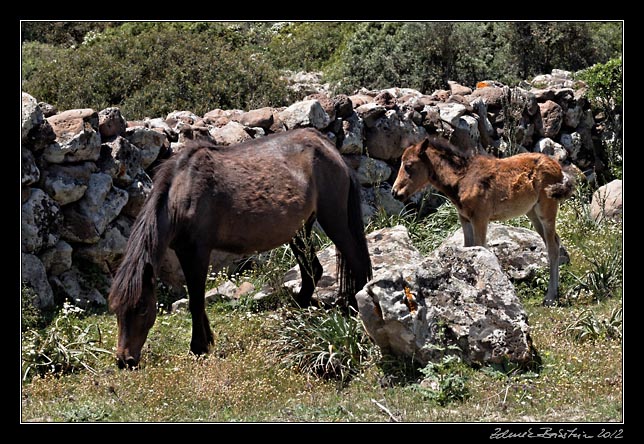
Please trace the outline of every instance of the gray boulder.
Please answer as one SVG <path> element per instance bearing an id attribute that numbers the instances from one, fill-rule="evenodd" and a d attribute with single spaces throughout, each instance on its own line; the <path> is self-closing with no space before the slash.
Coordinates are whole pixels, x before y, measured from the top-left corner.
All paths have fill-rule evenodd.
<path id="1" fill-rule="evenodd" d="M 21 183 L 22 187 L 31 185 L 37 182 L 40 178 L 40 171 L 37 166 L 33 155 L 31 151 L 25 148 L 21 148 Z"/>
<path id="2" fill-rule="evenodd" d="M 45 267 L 41 261 L 37 256 L 30 254 L 22 253 L 21 258 L 21 283 L 33 289 L 37 297 L 33 302 L 36 307 L 43 308 L 52 306 L 54 301 L 53 292 L 51 287 L 48 281 Z"/>
<path id="3" fill-rule="evenodd" d="M 84 274 L 74 266 L 69 270 L 57 276 L 50 277 L 49 281 L 53 290 L 58 298 L 70 301 L 73 304 L 84 309 L 92 307 L 104 307 L 107 303 L 103 293 L 107 294 L 109 290 L 108 281 L 101 279 L 95 280 Z"/>
<path id="4" fill-rule="evenodd" d="M 97 265 L 100 270 L 105 273 L 111 273 L 115 270 L 126 249 L 127 239 L 118 228 L 118 226 L 109 225 L 96 243 L 90 244 L 79 244 L 74 251 L 74 259 L 87 261 Z"/>
<path id="5" fill-rule="evenodd" d="M 144 127 L 138 127 L 128 128 L 125 133 L 125 137 L 129 142 L 140 150 L 141 164 L 141 168 L 146 169 L 155 161 L 165 146 L 169 144 L 168 138 L 164 130 L 171 131 L 167 125 L 163 121 L 160 125 L 166 125 L 161 127 L 157 130 Z"/>
<path id="6" fill-rule="evenodd" d="M 342 142 L 339 148 L 340 153 L 345 154 L 361 154 L 363 150 L 363 141 L 364 125 L 362 120 L 354 113 L 341 120 L 343 136 Z"/>
<path id="7" fill-rule="evenodd" d="M 22 204 L 21 215 L 21 246 L 23 252 L 37 254 L 41 249 L 54 246 L 60 238 L 58 230 L 62 220 L 61 211 L 59 205 L 44 192 L 40 189 L 36 188 L 32 188 L 28 199 Z"/>
<path id="8" fill-rule="evenodd" d="M 593 219 L 599 222 L 607 219 L 617 222 L 621 222 L 622 218 L 622 192 L 623 188 L 622 184 L 622 180 L 614 180 L 609 183 L 599 188 L 593 193 L 590 212 Z"/>
<path id="9" fill-rule="evenodd" d="M 534 230 L 495 223 L 489 223 L 487 237 L 487 247 L 497 258 L 503 270 L 511 280 L 517 282 L 532 279 L 540 269 L 548 269 L 548 256 L 544 241 Z M 460 228 L 442 242 L 441 246 L 462 247 L 464 243 L 463 230 Z M 560 264 L 569 262 L 569 255 L 562 245 L 560 255 Z"/>
<path id="10" fill-rule="evenodd" d="M 372 127 L 366 126 L 365 133 L 365 146 L 369 156 L 385 161 L 400 158 L 403 152 L 407 147 L 420 141 L 427 137 L 427 133 L 424 127 L 416 125 L 413 121 L 401 118 L 396 110 L 389 110 L 381 117 L 376 121 Z"/>
<path id="11" fill-rule="evenodd" d="M 456 346 L 459 351 L 447 351 L 456 354 L 471 365 L 501 364 L 509 362 L 528 367 L 537 357 L 530 335 L 526 314 L 510 282 L 503 272 L 494 254 L 482 247 L 459 247 L 443 246 L 410 270 L 399 270 L 394 266 L 374 272 L 374 278 L 356 295 L 360 316 L 368 333 L 384 352 L 411 358 L 423 365 L 439 359 L 447 347 Z"/>
<path id="12" fill-rule="evenodd" d="M 50 163 L 62 163 L 88 160 L 97 161 L 100 155 L 101 138 L 98 132 L 98 115 L 93 109 L 76 109 L 57 114 L 47 119 L 56 135 L 55 142 L 44 149 L 43 158 Z"/>
<path id="13" fill-rule="evenodd" d="M 42 188 L 57 202 L 62 206 L 77 201 L 83 197 L 88 186 L 91 175 L 98 170 L 94 162 L 84 162 L 77 164 L 52 164 L 45 170 L 41 182 Z"/>
<path id="14" fill-rule="evenodd" d="M 60 230 L 63 238 L 69 242 L 93 243 L 98 242 L 108 224 L 118 216 L 128 200 L 128 193 L 124 190 L 112 186 L 112 180 L 109 175 L 102 173 L 91 174 L 86 192 L 82 199 L 63 208 L 64 222 Z"/>
<path id="15" fill-rule="evenodd" d="M 21 139 L 23 143 L 27 141 L 27 137 L 30 131 L 35 127 L 43 123 L 44 119 L 43 114 L 35 98 L 28 94 L 29 93 L 22 92 L 21 131 Z"/>
<path id="16" fill-rule="evenodd" d="M 326 113 L 318 100 L 311 99 L 294 103 L 279 113 L 279 120 L 289 129 L 300 127 L 313 127 L 318 129 L 322 129 L 328 126 L 331 121 L 327 113 Z"/>
<path id="17" fill-rule="evenodd" d="M 108 139 L 117 136 L 121 136 L 125 134 L 126 128 L 126 121 L 122 115 L 119 108 L 115 107 L 112 107 L 101 110 L 98 114 L 99 120 L 99 132 L 102 138 Z"/>
<path id="18" fill-rule="evenodd" d="M 392 175 L 392 169 L 386 162 L 366 156 L 361 156 L 359 167 L 357 171 L 357 177 L 362 185 L 371 185 L 378 184 L 387 180 Z"/>
<path id="19" fill-rule="evenodd" d="M 68 243 L 60 239 L 54 246 L 43 250 L 40 254 L 39 257 L 45 267 L 48 276 L 57 276 L 70 269 L 72 265 L 72 255 L 73 249 Z"/>
<path id="20" fill-rule="evenodd" d="M 225 125 L 221 127 L 211 127 L 209 131 L 217 145 L 233 145 L 252 139 L 249 133 L 245 130 L 245 126 L 238 122 L 234 121 L 230 121 Z"/>

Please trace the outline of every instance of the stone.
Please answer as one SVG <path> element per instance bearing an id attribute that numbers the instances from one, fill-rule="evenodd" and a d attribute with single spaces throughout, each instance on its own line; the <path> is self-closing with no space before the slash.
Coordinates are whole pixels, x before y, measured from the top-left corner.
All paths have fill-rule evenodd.
<path id="1" fill-rule="evenodd" d="M 30 195 L 26 202 L 22 204 L 21 211 L 21 248 L 23 252 L 37 254 L 44 248 L 48 248 L 54 246 L 60 238 L 58 231 L 61 224 L 62 218 L 60 206 L 43 191 L 37 188 L 32 188 Z"/>
<path id="2" fill-rule="evenodd" d="M 157 131 L 151 128 L 139 127 L 132 128 L 128 128 L 125 133 L 125 138 L 133 145 L 139 149 L 140 155 L 141 168 L 146 169 L 156 160 L 169 142 L 167 135 L 164 131 Z"/>
<path id="3" fill-rule="evenodd" d="M 447 82 L 450 88 L 450 91 L 452 95 L 458 95 L 463 96 L 468 95 L 472 93 L 472 89 L 468 87 L 462 85 L 454 81 L 449 81 Z"/>
<path id="4" fill-rule="evenodd" d="M 568 153 L 566 149 L 560 144 L 556 142 L 549 138 L 542 138 L 535 143 L 534 152 L 539 152 L 550 156 L 562 163 L 566 160 Z"/>
<path id="5" fill-rule="evenodd" d="M 342 126 L 343 139 L 338 149 L 341 154 L 361 154 L 363 151 L 364 125 L 362 120 L 353 112 L 350 116 L 341 120 Z"/>
<path id="6" fill-rule="evenodd" d="M 514 291 L 514 287 L 502 271 L 494 254 L 482 247 L 460 247 L 442 246 L 419 264 L 400 271 L 395 265 L 374 273 L 374 277 L 356 296 L 360 316 L 367 332 L 384 353 L 402 356 L 416 361 L 422 365 L 440 360 L 447 347 L 457 347 L 452 353 L 460 356 L 463 361 L 473 366 L 513 363 L 527 368 L 538 358 L 531 339 L 526 314 Z"/>
<path id="7" fill-rule="evenodd" d="M 35 98 L 27 93 L 23 92 L 22 93 L 21 122 L 21 139 L 24 144 L 28 140 L 28 136 L 31 130 L 35 127 L 42 124 L 44 120 L 43 114 Z"/>
<path id="8" fill-rule="evenodd" d="M 33 302 L 36 307 L 43 308 L 52 306 L 54 302 L 54 297 L 52 289 L 48 281 L 45 267 L 38 257 L 32 254 L 21 253 L 21 284 L 26 285 L 34 290 L 36 297 Z"/>
<path id="9" fill-rule="evenodd" d="M 71 269 L 58 276 L 50 277 L 49 280 L 52 288 L 58 299 L 67 300 L 73 304 L 83 309 L 94 308 L 101 308 L 106 306 L 107 302 L 101 291 L 101 290 L 107 294 L 109 287 L 107 281 L 96 277 L 92 278 L 79 271 L 74 265 Z M 100 279 L 100 281 L 95 280 Z"/>
<path id="10" fill-rule="evenodd" d="M 262 128 L 266 130 L 270 129 L 274 122 L 273 113 L 273 108 L 269 107 L 263 107 L 263 108 L 252 110 L 245 113 L 241 115 L 238 122 L 247 127 L 258 127 Z"/>
<path id="11" fill-rule="evenodd" d="M 370 128 L 374 126 L 376 123 L 385 113 L 387 111 L 385 107 L 376 103 L 372 101 L 359 106 L 355 110 L 356 113 L 363 122 L 365 126 Z"/>
<path id="12" fill-rule="evenodd" d="M 392 169 L 386 162 L 366 156 L 361 156 L 360 164 L 357 170 L 357 177 L 362 185 L 370 185 L 378 184 L 387 180 L 392 175 Z"/>
<path id="13" fill-rule="evenodd" d="M 455 127 L 458 126 L 458 122 L 461 117 L 464 116 L 468 109 L 463 105 L 459 103 L 439 103 L 438 107 L 440 118 L 444 121 Z"/>
<path id="14" fill-rule="evenodd" d="M 569 157 L 575 162 L 579 155 L 583 147 L 582 137 L 580 133 L 576 132 L 570 133 L 560 133 L 560 143 L 567 152 Z"/>
<path id="15" fill-rule="evenodd" d="M 344 94 L 340 94 L 333 97 L 333 101 L 335 112 L 336 118 L 346 119 L 350 117 L 354 113 L 353 108 L 353 103 L 350 97 Z"/>
<path id="16" fill-rule="evenodd" d="M 87 261 L 97 265 L 100 270 L 105 273 L 114 273 L 125 251 L 127 243 L 127 239 L 116 226 L 108 226 L 97 242 L 89 245 L 83 244 L 79 244 L 74 251 L 74 259 Z"/>
<path id="17" fill-rule="evenodd" d="M 623 187 L 622 180 L 616 179 L 600 187 L 593 193 L 590 210 L 591 216 L 595 221 L 600 222 L 607 220 L 611 220 L 618 223 L 622 221 L 622 199 Z"/>
<path id="18" fill-rule="evenodd" d="M 93 162 L 83 162 L 78 164 L 52 164 L 44 171 L 44 175 L 41 179 L 41 186 L 59 205 L 63 206 L 79 200 L 83 197 L 88 186 L 91 175 L 99 170 Z"/>
<path id="19" fill-rule="evenodd" d="M 396 265 L 404 269 L 422 260 L 422 255 L 413 247 L 407 231 L 402 225 L 391 228 L 386 228 L 370 233 L 366 236 L 371 259 L 374 276 L 381 270 L 387 269 Z M 332 305 L 336 304 L 339 292 L 337 280 L 335 256 L 335 247 L 332 245 L 316 253 L 323 268 L 323 274 L 313 294 L 313 299 L 327 305 Z M 283 287 L 290 291 L 294 295 L 298 293 L 301 287 L 301 279 L 299 267 L 295 266 L 286 273 L 283 280 Z"/>
<path id="20" fill-rule="evenodd" d="M 72 256 L 73 248 L 68 243 L 63 240 L 59 240 L 54 246 L 43 250 L 40 254 L 39 257 L 45 267 L 48 276 L 57 276 L 72 268 Z"/>
<path id="21" fill-rule="evenodd" d="M 222 127 L 211 127 L 209 132 L 217 145 L 234 145 L 252 139 L 252 137 L 245 129 L 244 125 L 235 121 L 231 121 Z"/>
<path id="22" fill-rule="evenodd" d="M 111 175 L 114 184 L 125 189 L 133 182 L 135 177 L 143 172 L 142 168 L 141 151 L 138 147 L 132 144 L 125 138 L 117 135 L 116 138 L 103 144 L 103 149 L 107 148 L 110 152 L 110 156 L 113 160 L 116 173 Z"/>
<path id="23" fill-rule="evenodd" d="M 120 213 L 134 219 L 137 217 L 147 198 L 152 191 L 153 183 L 150 177 L 144 172 L 136 176 L 134 180 L 126 190 L 128 194 L 128 200 L 126 204 Z"/>
<path id="24" fill-rule="evenodd" d="M 33 154 L 30 150 L 21 147 L 21 183 L 22 187 L 29 186 L 33 184 L 38 182 L 40 178 L 40 171 L 37 166 Z"/>
<path id="25" fill-rule="evenodd" d="M 98 115 L 93 109 L 74 109 L 47 118 L 56 136 L 55 142 L 44 149 L 43 158 L 49 163 L 61 163 L 76 162 L 88 160 L 97 161 L 100 155 L 101 140 L 98 130 Z"/>
<path id="26" fill-rule="evenodd" d="M 370 103 L 374 101 L 374 97 L 370 95 L 362 93 L 358 93 L 356 94 L 350 95 L 349 98 L 353 104 L 353 108 L 356 109 L 361 106 L 365 104 Z"/>
<path id="27" fill-rule="evenodd" d="M 313 127 L 321 130 L 328 126 L 331 120 L 322 107 L 319 101 L 315 100 L 304 100 L 291 105 L 279 113 L 279 120 L 289 129 L 301 127 Z"/>
<path id="28" fill-rule="evenodd" d="M 495 254 L 503 270 L 514 283 L 533 279 L 539 270 L 548 270 L 548 256 L 544 241 L 538 233 L 530 229 L 495 223 L 489 223 L 486 244 L 487 248 Z M 462 247 L 464 243 L 463 230 L 460 228 L 440 244 L 446 246 Z M 560 254 L 560 264 L 569 262 L 569 255 L 562 244 Z"/>
<path id="29" fill-rule="evenodd" d="M 99 123 L 98 126 L 101 137 L 107 139 L 118 136 L 124 136 L 126 129 L 126 122 L 120 111 L 120 109 L 116 107 L 109 107 L 98 112 Z"/>
<path id="30" fill-rule="evenodd" d="M 500 87 L 492 86 L 486 86 L 484 87 L 475 89 L 470 95 L 470 102 L 475 99 L 479 97 L 483 100 L 489 109 L 495 109 L 497 110 L 502 108 L 502 104 L 504 89 Z"/>
<path id="31" fill-rule="evenodd" d="M 118 216 L 128 200 L 128 193 L 124 190 L 112 186 L 112 180 L 110 176 L 104 173 L 96 173 L 91 175 L 86 192 L 80 200 L 63 208 L 64 222 L 61 227 L 61 235 L 67 242 L 97 243 L 108 225 Z"/>
<path id="32" fill-rule="evenodd" d="M 375 123 L 372 127 L 367 126 L 365 132 L 365 143 L 366 153 L 371 157 L 386 161 L 400 158 L 404 150 L 409 146 L 419 142 L 428 136 L 424 127 L 418 126 L 409 120 L 402 120 L 396 110 L 389 110 L 380 118 Z"/>
<path id="33" fill-rule="evenodd" d="M 323 93 L 315 93 L 309 95 L 304 98 L 304 100 L 317 100 L 320 104 L 322 108 L 328 116 L 330 123 L 336 119 L 335 106 L 335 102 L 327 95 Z"/>
<path id="34" fill-rule="evenodd" d="M 539 104 L 541 120 L 541 126 L 537 128 L 539 130 L 539 134 L 543 137 L 547 137 L 553 139 L 555 138 L 561 129 L 563 122 L 563 110 L 559 104 L 551 100 L 546 100 L 548 101 Z"/>

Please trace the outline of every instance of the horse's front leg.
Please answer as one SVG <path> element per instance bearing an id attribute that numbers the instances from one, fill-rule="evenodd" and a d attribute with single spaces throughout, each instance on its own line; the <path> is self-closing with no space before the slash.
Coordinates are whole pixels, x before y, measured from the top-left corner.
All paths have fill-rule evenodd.
<path id="1" fill-rule="evenodd" d="M 470 220 L 459 213 L 459 219 L 462 227 L 464 238 L 464 246 L 469 247 L 474 245 L 473 229 Z"/>
<path id="2" fill-rule="evenodd" d="M 192 318 L 192 336 L 190 345 L 190 349 L 194 354 L 199 355 L 207 353 L 210 345 L 214 343 L 214 338 L 205 310 L 205 283 L 208 269 L 210 252 L 198 247 L 184 247 L 176 252 L 180 262 L 186 281 L 189 297 L 189 307 Z"/>

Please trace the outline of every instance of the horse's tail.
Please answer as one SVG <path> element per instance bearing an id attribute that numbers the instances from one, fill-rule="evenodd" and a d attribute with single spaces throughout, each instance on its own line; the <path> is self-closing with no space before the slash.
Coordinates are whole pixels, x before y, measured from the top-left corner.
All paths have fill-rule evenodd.
<path id="1" fill-rule="evenodd" d="M 164 164 L 155 177 L 153 189 L 140 212 L 132 228 L 127 244 L 124 256 L 113 279 L 108 299 L 110 312 L 118 313 L 135 306 L 140 298 L 144 284 L 151 282 L 154 290 L 154 279 L 157 274 L 159 265 L 167 248 L 171 225 L 168 213 L 168 194 L 174 169 Z M 167 160 L 167 164 L 174 163 L 173 160 Z"/>
<path id="2" fill-rule="evenodd" d="M 563 200 L 571 197 L 574 192 L 575 188 L 576 180 L 574 172 L 570 166 L 562 166 L 563 179 L 561 182 L 549 185 L 545 188 L 546 194 L 549 198 L 559 200 Z"/>
<path id="3" fill-rule="evenodd" d="M 360 186 L 353 174 L 350 177 L 350 185 L 347 203 L 348 220 L 349 228 L 356 249 L 355 251 L 357 259 L 360 263 L 352 268 L 345 257 L 336 248 L 336 260 L 339 283 L 341 293 L 349 298 L 349 302 L 355 306 L 355 295 L 372 277 L 372 271 L 371 262 L 364 230 L 364 224 L 362 214 L 360 192 Z"/>

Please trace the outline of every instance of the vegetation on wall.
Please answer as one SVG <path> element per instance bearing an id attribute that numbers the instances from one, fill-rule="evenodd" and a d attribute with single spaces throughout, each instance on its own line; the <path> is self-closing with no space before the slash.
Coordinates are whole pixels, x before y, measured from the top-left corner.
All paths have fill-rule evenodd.
<path id="1" fill-rule="evenodd" d="M 372 89 L 396 86 L 414 88 L 426 93 L 445 88 L 449 79 L 469 86 L 480 80 L 494 79 L 510 85 L 556 68 L 576 71 L 620 56 L 622 48 L 622 24 L 617 22 L 143 22 L 22 22 L 22 89 L 32 95 L 61 109 L 118 106 L 129 119 L 163 115 L 178 108 L 201 114 L 215 108 L 248 108 L 285 105 L 292 101 L 283 75 L 285 71 L 321 71 L 337 92 L 350 93 L 361 87 Z"/>

